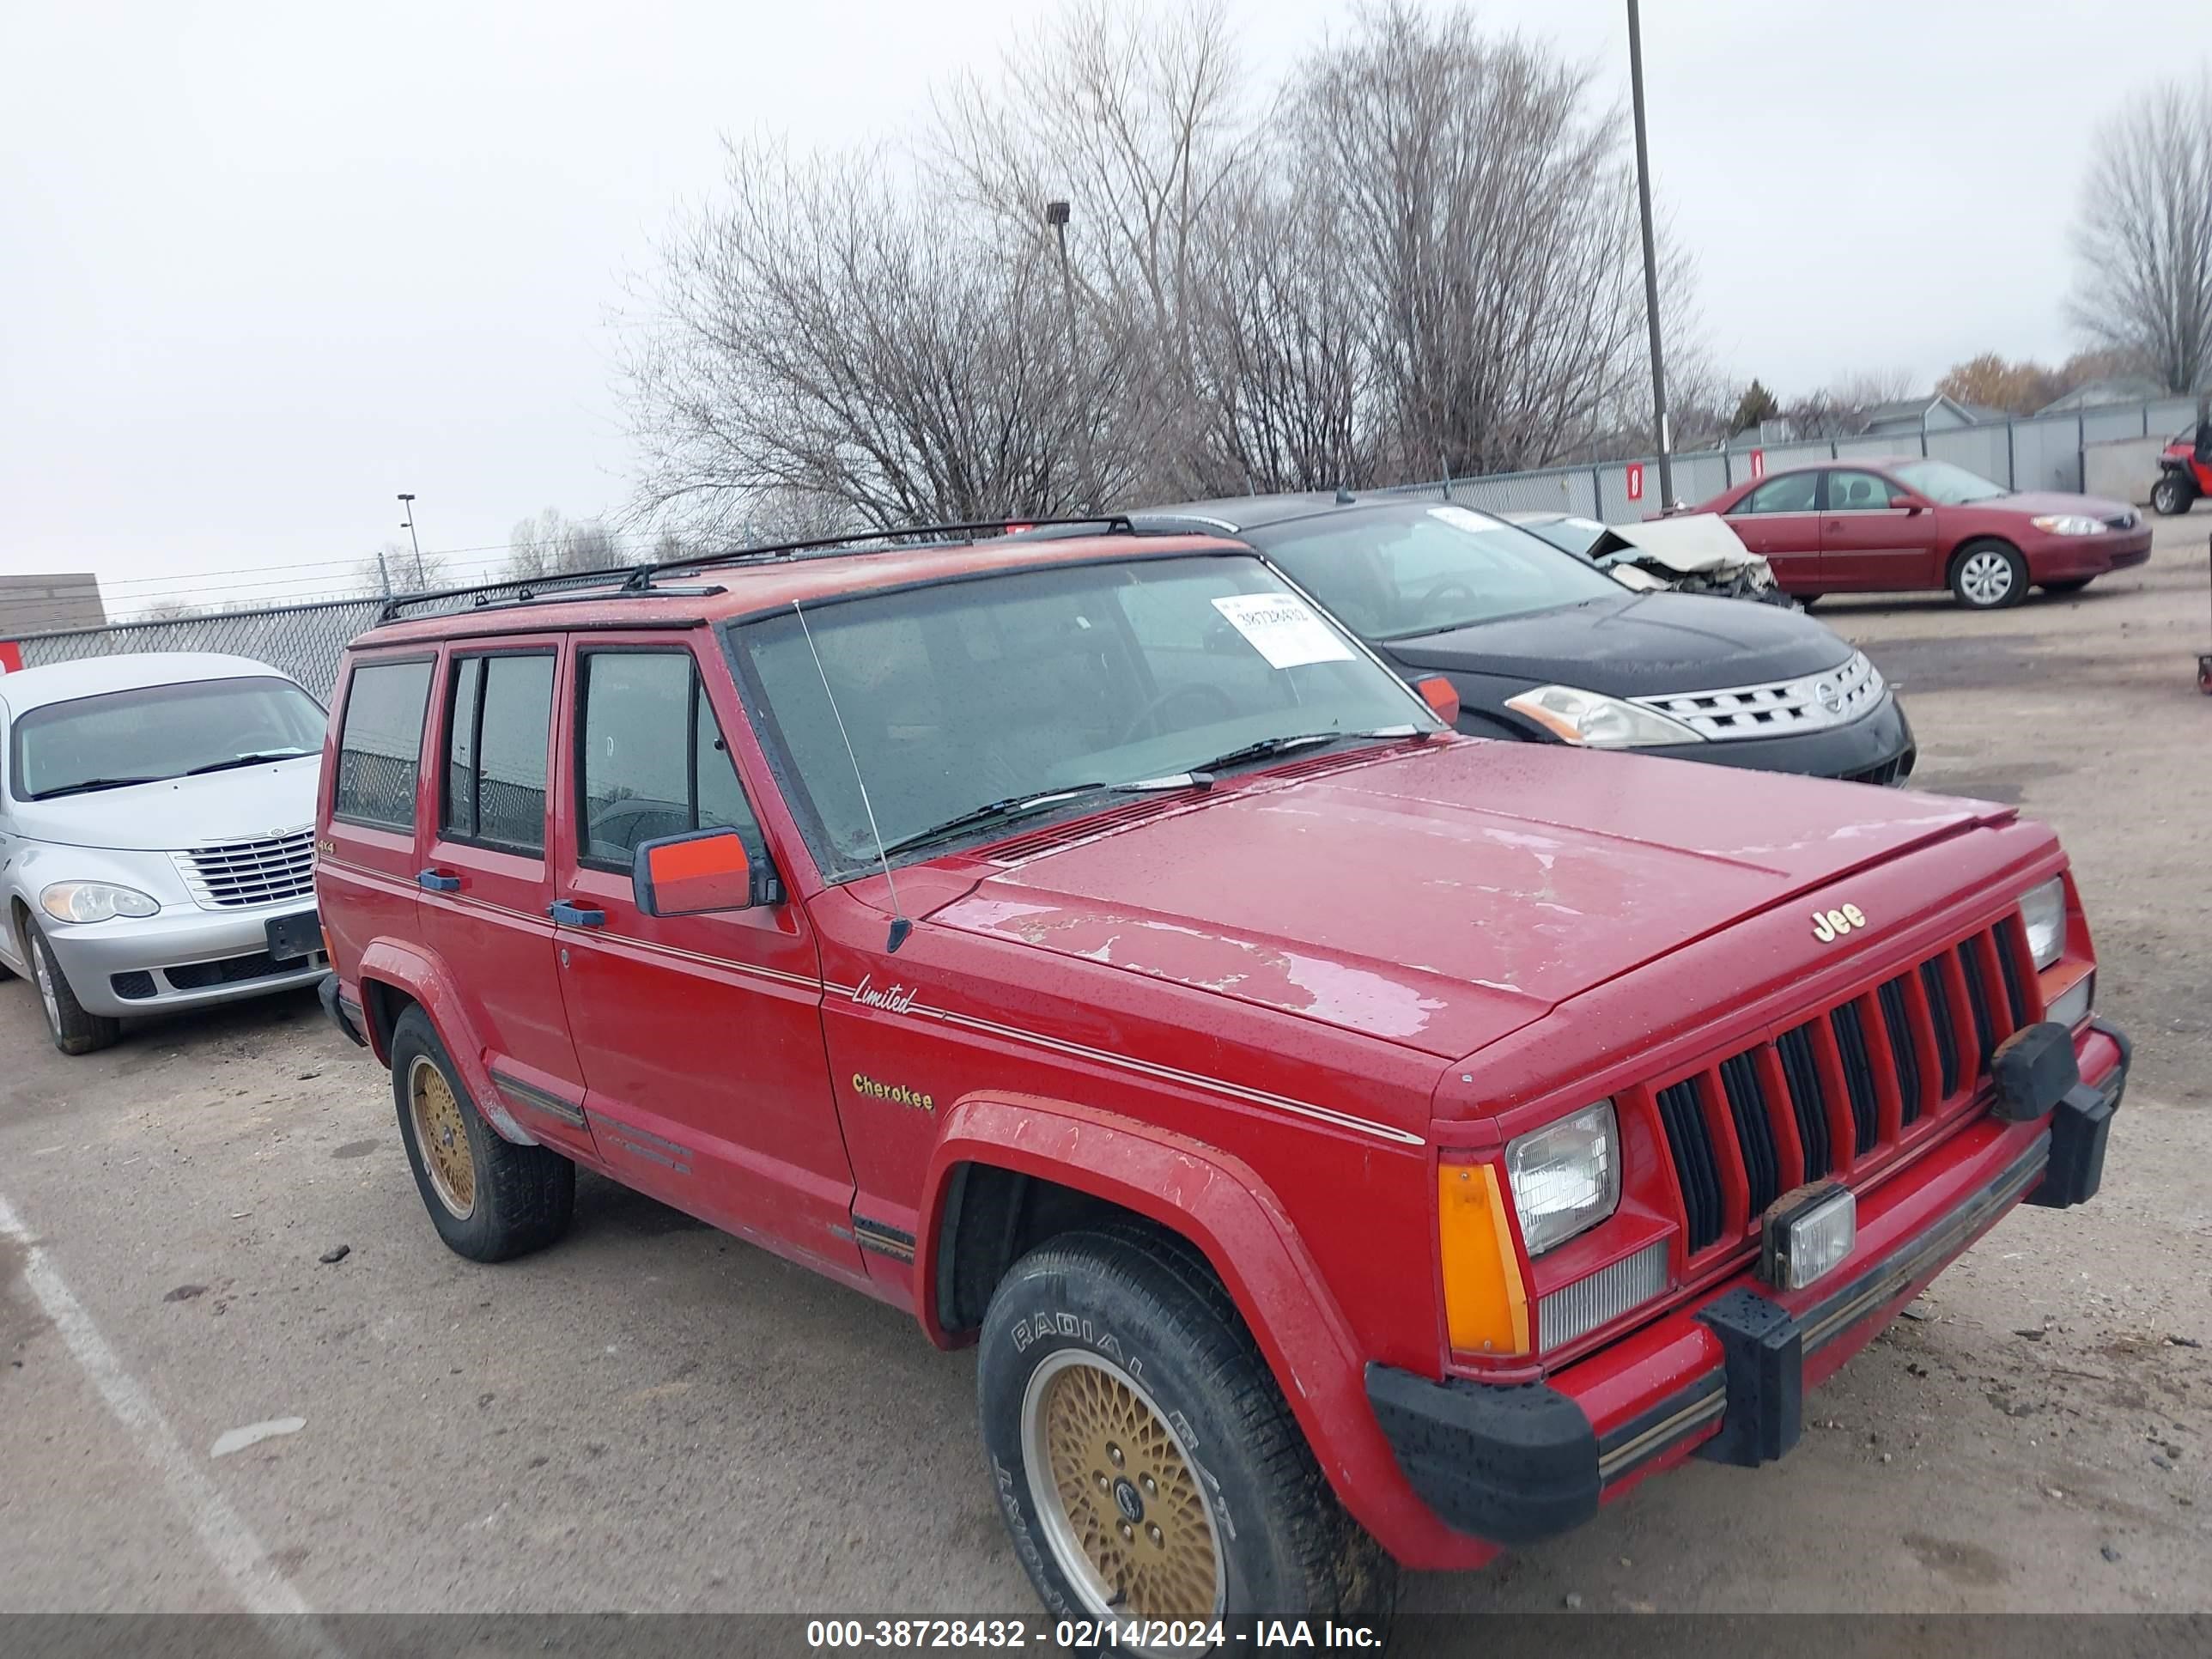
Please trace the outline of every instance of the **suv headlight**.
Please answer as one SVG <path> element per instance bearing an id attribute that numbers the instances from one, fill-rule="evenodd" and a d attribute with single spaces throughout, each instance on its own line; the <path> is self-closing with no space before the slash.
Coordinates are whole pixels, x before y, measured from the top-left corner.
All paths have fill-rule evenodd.
<path id="1" fill-rule="evenodd" d="M 2031 521 L 2034 527 L 2045 532 L 2061 536 L 2086 536 L 2100 533 L 2106 527 L 2097 518 L 2080 515 L 2050 515 L 2035 517 Z"/>
<path id="2" fill-rule="evenodd" d="M 1537 722 L 1565 742 L 1583 746 L 1620 748 L 1691 743 L 1704 740 L 1703 734 L 1689 726 L 1638 704 L 1571 686 L 1548 684 L 1506 700 L 1504 706 Z"/>
<path id="3" fill-rule="evenodd" d="M 1619 1203 L 1620 1161 L 1616 1115 L 1612 1101 L 1605 1099 L 1553 1124 L 1515 1138 L 1505 1149 L 1505 1162 L 1512 1194 L 1527 1249 L 1533 1257 L 1567 1240 L 1611 1215 Z"/>
<path id="4" fill-rule="evenodd" d="M 2063 878 L 2054 878 L 2022 895 L 2021 908 L 2027 941 L 2035 968 L 2039 971 L 2052 965 L 2062 956 L 2066 939 L 2066 911 Z"/>
<path id="5" fill-rule="evenodd" d="M 46 887 L 40 895 L 40 909 L 55 921 L 70 924 L 98 922 L 118 917 L 147 917 L 158 914 L 158 902 L 137 890 L 106 882 L 59 882 Z"/>

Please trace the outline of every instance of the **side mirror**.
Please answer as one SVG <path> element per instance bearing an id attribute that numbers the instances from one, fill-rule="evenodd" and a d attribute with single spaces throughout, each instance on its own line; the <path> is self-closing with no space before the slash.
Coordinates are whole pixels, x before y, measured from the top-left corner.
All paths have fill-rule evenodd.
<path id="1" fill-rule="evenodd" d="M 635 902 L 642 914 L 653 916 L 677 916 L 739 910 L 782 902 L 781 887 L 757 830 L 719 827 L 647 841 L 635 848 L 632 874 Z"/>
<path id="2" fill-rule="evenodd" d="M 1461 705 L 1459 696 L 1449 679 L 1443 676 L 1431 676 L 1415 683 L 1413 688 L 1433 713 L 1448 726 L 1455 727 Z"/>

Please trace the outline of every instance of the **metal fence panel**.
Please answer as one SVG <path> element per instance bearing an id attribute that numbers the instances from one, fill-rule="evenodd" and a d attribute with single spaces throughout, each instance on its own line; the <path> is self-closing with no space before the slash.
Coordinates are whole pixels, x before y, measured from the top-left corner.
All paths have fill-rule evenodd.
<path id="1" fill-rule="evenodd" d="M 2009 487 L 2011 465 L 2005 425 L 1985 425 L 1948 429 L 1928 434 L 1928 457 L 1948 461 L 1987 479 Z"/>
<path id="2" fill-rule="evenodd" d="M 2170 437 L 2192 424 L 2196 418 L 2196 404 L 2193 399 L 2183 398 L 2161 400 L 2144 406 L 2144 436 Z"/>
<path id="3" fill-rule="evenodd" d="M 2108 409 L 2093 408 L 2080 412 L 2081 442 L 2087 443 L 2141 438 L 2147 435 L 2144 430 L 2146 407 L 2138 405 Z"/>
<path id="4" fill-rule="evenodd" d="M 1923 434 L 1916 431 L 1911 433 L 1870 435 L 1837 441 L 1832 447 L 1835 459 L 1841 461 L 1859 460 L 1869 461 L 1919 455 Z"/>
<path id="5" fill-rule="evenodd" d="M 2073 415 L 2012 422 L 2014 467 L 2010 487 L 2021 491 L 2042 490 L 2077 492 L 2081 489 L 2081 427 Z"/>
<path id="6" fill-rule="evenodd" d="M 239 655 L 264 662 L 295 678 L 326 704 L 334 688 L 340 656 L 346 643 L 374 624 L 381 605 L 379 599 L 354 599 L 321 605 L 220 614 L 26 637 L 20 643 L 24 668 L 88 658 L 149 652 L 211 652 Z"/>
<path id="7" fill-rule="evenodd" d="M 1723 491 L 1729 483 L 1726 458 L 1717 451 L 1679 454 L 1672 458 L 1673 484 L 1676 501 L 1695 507 Z M 1647 471 L 1647 480 L 1656 481 L 1656 465 Z"/>

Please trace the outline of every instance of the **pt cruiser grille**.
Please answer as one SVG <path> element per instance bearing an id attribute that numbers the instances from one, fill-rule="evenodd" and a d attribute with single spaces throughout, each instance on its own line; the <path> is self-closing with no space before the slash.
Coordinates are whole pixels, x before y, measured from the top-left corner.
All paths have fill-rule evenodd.
<path id="1" fill-rule="evenodd" d="M 1711 740 L 1757 738 L 1821 729 L 1846 724 L 1871 711 L 1880 702 L 1885 685 L 1878 669 L 1862 653 L 1854 652 L 1849 660 L 1836 668 L 1788 681 L 1689 693 L 1646 696 L 1632 701 L 1684 723 Z"/>
<path id="2" fill-rule="evenodd" d="M 2014 1030 L 2041 1016 L 2018 919 L 2008 917 L 1703 1071 L 1631 1092 L 1644 1098 L 1668 1151 L 1686 1247 L 1690 1255 L 1742 1245 L 1755 1237 L 1762 1213 L 1780 1194 L 1806 1182 L 1833 1176 L 1846 1178 L 1965 1109 L 1981 1088 L 1994 1048 Z"/>
<path id="3" fill-rule="evenodd" d="M 199 848 L 171 854 L 196 902 L 204 908 L 223 908 L 263 905 L 310 896 L 313 884 L 313 830 L 311 827 L 273 837 Z"/>

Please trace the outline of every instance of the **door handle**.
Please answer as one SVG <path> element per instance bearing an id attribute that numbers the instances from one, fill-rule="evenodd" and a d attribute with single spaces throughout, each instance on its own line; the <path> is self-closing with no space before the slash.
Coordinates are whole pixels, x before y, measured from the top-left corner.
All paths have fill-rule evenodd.
<path id="1" fill-rule="evenodd" d="M 606 920 L 606 912 L 602 908 L 582 908 L 567 900 L 556 900 L 549 908 L 548 915 L 558 923 L 569 926 L 592 927 L 603 927 Z"/>
<path id="2" fill-rule="evenodd" d="M 451 892 L 459 890 L 462 884 L 459 877 L 442 872 L 434 868 L 421 871 L 416 878 L 419 888 L 426 890 L 440 892 Z"/>

